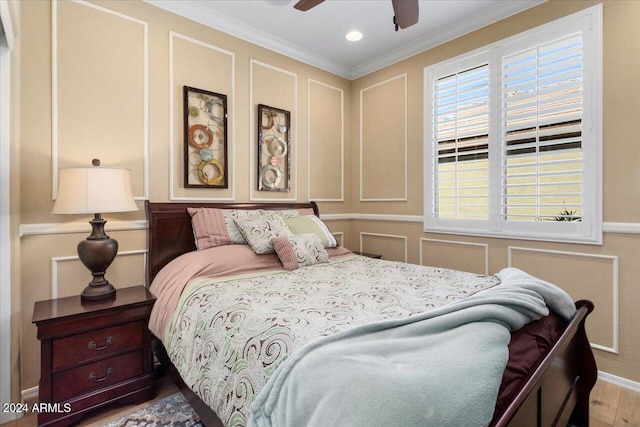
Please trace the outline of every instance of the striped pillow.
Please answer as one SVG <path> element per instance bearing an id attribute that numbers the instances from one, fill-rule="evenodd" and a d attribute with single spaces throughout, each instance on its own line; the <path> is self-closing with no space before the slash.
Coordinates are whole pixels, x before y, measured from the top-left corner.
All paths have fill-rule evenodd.
<path id="1" fill-rule="evenodd" d="M 270 239 L 278 256 L 283 265 L 286 270 L 294 270 L 298 268 L 321 263 L 326 263 L 330 262 L 329 257 L 319 237 L 315 233 L 297 235 L 292 237 L 277 237 Z"/>
<path id="2" fill-rule="evenodd" d="M 262 210 L 223 209 L 211 208 L 187 208 L 188 213 L 192 216 L 192 226 L 197 250 L 203 250 L 212 247 L 234 244 L 248 244 L 246 240 L 236 225 L 234 220 L 251 220 L 262 216 Z"/>

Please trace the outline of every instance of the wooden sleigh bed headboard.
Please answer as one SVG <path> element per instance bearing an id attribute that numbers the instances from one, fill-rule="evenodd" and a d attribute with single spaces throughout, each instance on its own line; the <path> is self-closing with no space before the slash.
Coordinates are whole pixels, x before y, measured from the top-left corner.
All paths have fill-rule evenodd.
<path id="1" fill-rule="evenodd" d="M 320 216 L 317 204 L 313 201 L 306 203 L 183 203 L 155 203 L 145 200 L 145 206 L 148 223 L 148 251 L 146 286 L 150 286 L 157 273 L 169 262 L 175 258 L 185 253 L 196 250 L 195 241 L 191 221 L 191 217 L 187 211 L 187 207 L 198 207 L 228 209 L 299 209 L 312 208 L 316 216 Z"/>

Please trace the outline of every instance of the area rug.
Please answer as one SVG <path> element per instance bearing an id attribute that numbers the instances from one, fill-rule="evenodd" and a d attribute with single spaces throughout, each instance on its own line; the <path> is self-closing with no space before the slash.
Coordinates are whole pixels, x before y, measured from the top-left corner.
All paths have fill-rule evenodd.
<path id="1" fill-rule="evenodd" d="M 202 427 L 203 425 L 195 412 L 185 399 L 183 395 L 179 392 L 152 403 L 127 415 L 105 424 L 106 427 Z"/>

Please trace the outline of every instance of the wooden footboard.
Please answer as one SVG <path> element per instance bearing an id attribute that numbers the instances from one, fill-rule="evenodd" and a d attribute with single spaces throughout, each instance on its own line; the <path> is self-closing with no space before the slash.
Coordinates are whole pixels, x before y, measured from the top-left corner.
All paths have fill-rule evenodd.
<path id="1" fill-rule="evenodd" d="M 575 303 L 578 311 L 558 340 L 550 349 L 539 365 L 535 368 L 502 412 L 496 414 L 490 425 L 518 427 L 539 426 L 545 427 L 556 426 L 589 426 L 589 394 L 596 381 L 597 371 L 594 357 L 586 335 L 584 325 L 587 315 L 593 311 L 593 304 L 589 301 L 582 300 Z M 223 427 L 223 424 L 212 409 L 207 406 L 197 395 L 186 386 L 176 369 L 170 361 L 161 342 L 154 338 L 154 351 L 158 359 L 204 423 L 208 427 Z"/>
<path id="2" fill-rule="evenodd" d="M 538 367 L 534 369 L 514 398 L 501 413 L 496 414 L 491 426 L 512 426 L 516 427 L 539 426 L 589 426 L 589 394 L 597 379 L 597 370 L 595 360 L 586 335 L 584 323 L 587 315 L 593 311 L 593 304 L 589 301 L 581 300 L 576 303 L 577 312 L 561 336 L 549 351 Z"/>

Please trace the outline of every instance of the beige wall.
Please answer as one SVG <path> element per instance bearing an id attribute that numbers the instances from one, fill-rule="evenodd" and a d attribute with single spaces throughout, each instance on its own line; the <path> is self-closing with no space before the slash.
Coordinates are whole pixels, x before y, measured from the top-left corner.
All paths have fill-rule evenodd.
<path id="1" fill-rule="evenodd" d="M 356 218 L 347 245 L 368 252 L 382 253 L 385 258 L 489 274 L 493 274 L 507 266 L 518 267 L 562 286 L 576 299 L 591 299 L 597 307 L 587 323 L 589 336 L 595 346 L 599 370 L 640 383 L 640 287 L 638 283 L 640 244 L 640 200 L 638 193 L 640 162 L 637 145 L 640 128 L 640 55 L 635 47 L 640 41 L 640 2 L 604 1 L 604 127 L 604 244 L 600 246 L 538 242 L 424 233 L 421 221 L 423 201 L 423 68 L 591 6 L 597 2 L 553 0 L 544 4 L 361 78 L 353 82 L 352 95 L 355 117 L 350 140 L 354 142 L 350 149 L 354 159 L 351 178 L 355 186 L 362 178 L 364 191 L 361 198 L 355 193 L 351 206 Z M 401 178 L 390 173 L 394 185 L 386 188 L 378 182 L 386 164 L 391 170 L 407 172 L 407 201 L 369 201 L 369 187 L 376 187 L 376 199 L 397 199 Z M 388 108 L 387 96 L 373 97 L 371 92 L 381 93 L 403 79 L 407 80 L 407 89 L 395 88 L 391 100 L 394 105 L 405 96 L 409 109 Z M 386 141 L 384 151 L 365 135 L 389 131 L 387 123 L 393 123 L 396 134 Z M 400 156 L 388 158 L 387 152 L 400 153 L 407 149 L 406 164 L 398 164 Z M 376 111 L 385 111 L 384 121 L 375 115 Z M 364 96 L 371 105 L 359 105 Z M 362 169 L 357 168 L 362 150 Z M 619 224 L 623 232 L 612 232 Z M 383 221 L 370 214 L 384 215 Z M 357 124 L 362 119 L 362 130 Z"/>
<path id="2" fill-rule="evenodd" d="M 338 214 L 349 212 L 350 178 L 343 173 L 346 165 L 345 136 L 349 129 L 351 85 L 349 81 L 140 2 L 72 2 L 64 0 L 53 4 L 47 1 L 22 2 L 19 93 L 20 119 L 17 128 L 21 134 L 16 161 L 20 160 L 19 190 L 12 198 L 20 206 L 21 240 L 16 259 L 22 259 L 20 286 L 15 292 L 20 314 L 22 344 L 20 348 L 22 390 L 33 390 L 39 379 L 39 344 L 31 321 L 34 301 L 79 294 L 91 277 L 76 256 L 76 244 L 90 232 L 89 217 L 50 215 L 58 167 L 90 164 L 91 158 L 100 158 L 103 164 L 131 168 L 134 193 L 142 209 L 142 200 L 163 201 L 238 201 L 283 199 L 304 202 L 311 196 L 321 201 L 321 212 Z M 183 140 L 182 89 L 185 85 L 227 95 L 228 113 L 229 189 L 184 188 L 182 184 Z M 291 192 L 258 192 L 256 184 L 256 110 L 259 103 L 291 111 Z M 106 275 L 117 288 L 143 283 L 146 252 L 146 234 L 143 209 L 137 212 L 106 216 L 108 233 L 120 242 L 119 254 Z M 330 221 L 340 239 L 350 232 L 350 221 Z"/>
<path id="3" fill-rule="evenodd" d="M 54 13 L 49 1 L 22 2 L 20 48 L 20 81 L 16 84 L 20 109 L 18 149 L 14 158 L 20 173 L 13 201 L 19 203 L 23 235 L 15 259 L 20 259 L 20 285 L 14 297 L 20 307 L 21 347 L 21 390 L 36 387 L 39 376 L 39 345 L 31 319 L 34 301 L 79 293 L 89 278 L 77 259 L 75 245 L 88 234 L 87 218 L 50 215 L 57 166 L 90 162 L 91 157 L 100 157 L 104 163 L 132 168 L 135 195 L 141 200 L 228 200 L 245 201 L 253 199 L 321 200 L 321 213 L 338 215 L 328 225 L 348 248 L 381 253 L 387 258 L 491 274 L 508 265 L 528 269 L 565 287 L 574 298 L 591 298 L 597 307 L 588 325 L 592 340 L 599 348 L 612 349 L 618 344 L 618 353 L 597 349 L 600 370 L 638 382 L 640 377 L 640 315 L 635 278 L 640 277 L 639 248 L 640 199 L 636 196 L 640 158 L 633 143 L 639 131 L 640 101 L 637 76 L 640 72 L 640 55 L 629 55 L 640 41 L 640 30 L 635 19 L 640 13 L 640 3 L 607 1 L 604 6 L 604 113 L 605 222 L 627 224 L 631 232 L 605 234 L 603 246 L 560 244 L 431 234 L 422 232 L 422 70 L 427 66 L 595 4 L 591 2 L 555 0 L 352 82 L 139 2 L 74 3 L 62 0 Z M 184 84 L 228 95 L 231 188 L 227 189 L 184 189 L 181 184 L 182 150 L 180 89 Z M 258 102 L 291 110 L 294 147 L 291 192 L 274 194 L 256 191 L 255 115 Z M 141 283 L 144 271 L 146 236 L 143 211 L 108 216 L 107 231 L 120 242 L 120 252 L 107 277 L 119 287 Z M 384 125 L 384 140 L 372 133 L 374 119 Z M 195 56 L 193 67 L 183 61 Z M 355 212 L 356 220 L 341 215 Z M 52 45 L 52 23 L 57 31 Z"/>

